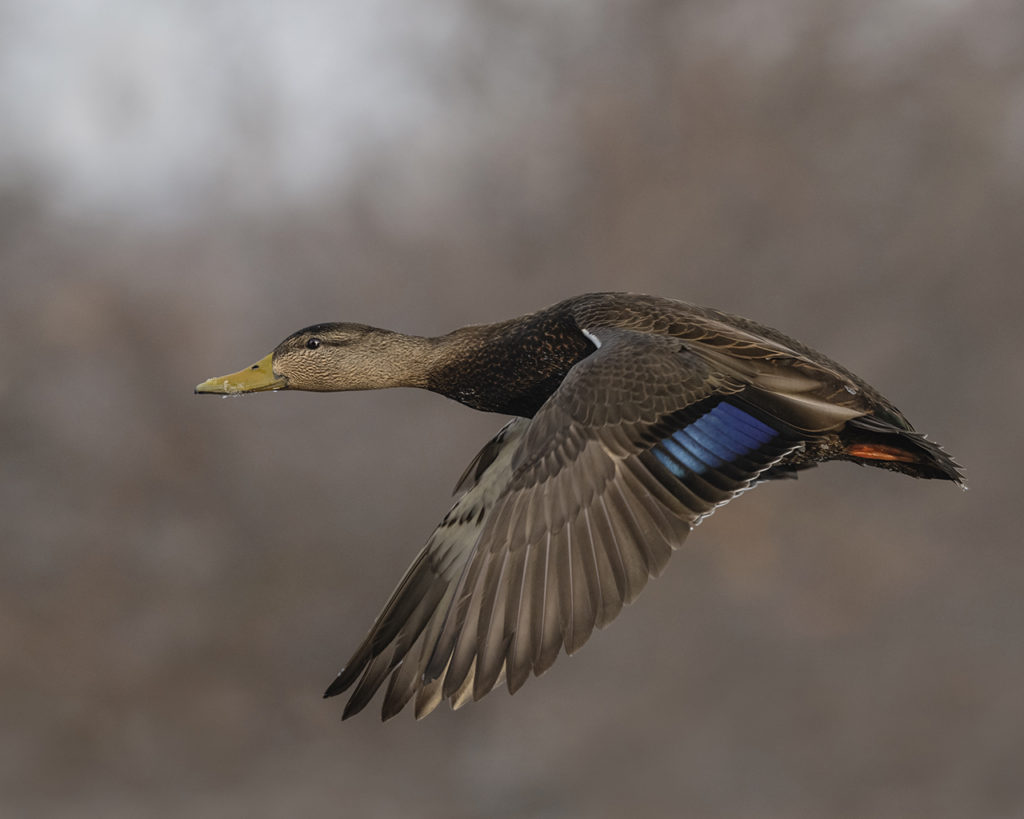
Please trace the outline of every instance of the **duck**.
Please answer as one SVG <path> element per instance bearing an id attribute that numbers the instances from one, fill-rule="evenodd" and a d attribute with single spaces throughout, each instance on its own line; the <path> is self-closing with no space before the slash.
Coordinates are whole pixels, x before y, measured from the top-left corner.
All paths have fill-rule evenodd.
<path id="1" fill-rule="evenodd" d="M 276 390 L 337 391 L 414 387 L 440 394 L 477 410 L 512 416 L 468 466 L 456 485 L 456 500 L 414 560 L 358 648 L 324 693 L 325 698 L 349 692 L 342 719 L 358 714 L 382 687 L 381 719 L 391 719 L 412 702 L 418 720 L 447 700 L 453 709 L 484 696 L 504 681 L 510 694 L 551 667 L 563 649 L 571 656 L 633 601 L 699 523 L 721 505 L 758 484 L 795 475 L 826 461 L 845 461 L 966 487 L 963 469 L 941 447 L 918 432 L 890 401 L 853 372 L 780 331 L 723 311 L 658 296 L 608 292 L 579 295 L 528 315 L 495 323 L 467 326 L 437 337 L 420 337 L 355 323 L 321 323 L 293 332 L 258 362 L 239 372 L 203 381 L 195 393 L 229 395 Z"/>

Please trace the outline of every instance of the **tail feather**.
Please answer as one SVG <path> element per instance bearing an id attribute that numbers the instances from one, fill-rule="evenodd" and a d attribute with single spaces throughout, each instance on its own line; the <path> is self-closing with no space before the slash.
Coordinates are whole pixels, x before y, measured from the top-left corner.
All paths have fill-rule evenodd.
<path id="1" fill-rule="evenodd" d="M 857 462 L 904 473 L 919 478 L 949 480 L 966 489 L 966 481 L 961 466 L 937 444 L 915 431 L 897 427 L 874 416 L 866 415 L 848 421 L 842 434 L 846 457 Z"/>

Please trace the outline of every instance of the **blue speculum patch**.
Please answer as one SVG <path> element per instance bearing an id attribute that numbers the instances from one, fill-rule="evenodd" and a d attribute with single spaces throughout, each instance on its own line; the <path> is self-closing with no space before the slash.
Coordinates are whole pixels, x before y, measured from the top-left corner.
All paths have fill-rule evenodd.
<path id="1" fill-rule="evenodd" d="M 683 478 L 687 473 L 699 474 L 749 454 L 778 436 L 778 432 L 752 415 L 730 404 L 723 401 L 695 421 L 664 439 L 652 449 L 655 456 L 677 477 Z"/>

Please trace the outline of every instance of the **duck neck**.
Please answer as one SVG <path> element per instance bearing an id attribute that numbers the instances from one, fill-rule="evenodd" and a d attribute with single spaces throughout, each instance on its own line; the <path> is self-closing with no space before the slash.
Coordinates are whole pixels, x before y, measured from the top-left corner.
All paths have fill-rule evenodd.
<path id="1" fill-rule="evenodd" d="M 408 387 L 429 389 L 430 373 L 444 357 L 443 345 L 439 344 L 439 339 L 411 335 L 390 331 L 378 331 L 386 334 L 386 350 L 374 358 L 371 373 L 368 377 L 365 386 L 361 385 L 359 389 L 382 389 L 400 387 Z"/>
<path id="2" fill-rule="evenodd" d="M 426 388 L 478 410 L 528 417 L 532 417 L 557 387 L 573 365 L 593 350 L 593 346 L 579 330 L 568 315 L 547 310 L 529 316 L 493 324 L 464 327 L 443 336 L 427 340 L 433 347 Z"/>

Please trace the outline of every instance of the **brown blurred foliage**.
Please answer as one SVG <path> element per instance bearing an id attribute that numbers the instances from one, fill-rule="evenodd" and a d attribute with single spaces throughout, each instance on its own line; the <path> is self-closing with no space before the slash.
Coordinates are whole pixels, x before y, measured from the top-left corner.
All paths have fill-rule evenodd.
<path id="1" fill-rule="evenodd" d="M 53 180 L 6 174 L 0 184 L 1 498 L 0 812 L 7 816 L 393 816 L 1006 817 L 1024 815 L 1024 567 L 1019 536 L 1024 278 L 1024 13 L 1015 3 L 734 2 L 453 4 L 462 22 L 458 48 L 417 58 L 436 97 L 419 130 L 395 134 L 342 180 L 276 208 L 221 206 L 239 195 L 212 184 L 194 219 L 137 221 L 115 213 L 68 214 L 54 206 Z M 575 293 L 607 289 L 652 292 L 743 313 L 799 337 L 865 376 L 966 465 L 971 491 L 838 464 L 746 495 L 703 524 L 665 572 L 611 628 L 511 699 L 499 692 L 461 711 L 380 724 L 371 713 L 340 725 L 340 704 L 318 699 L 449 502 L 454 478 L 501 422 L 428 394 L 265 395 L 220 402 L 191 395 L 195 382 L 254 362 L 293 329 L 321 320 L 354 320 L 424 334 L 521 314 Z M 244 182 L 272 201 L 256 146 Z"/>

